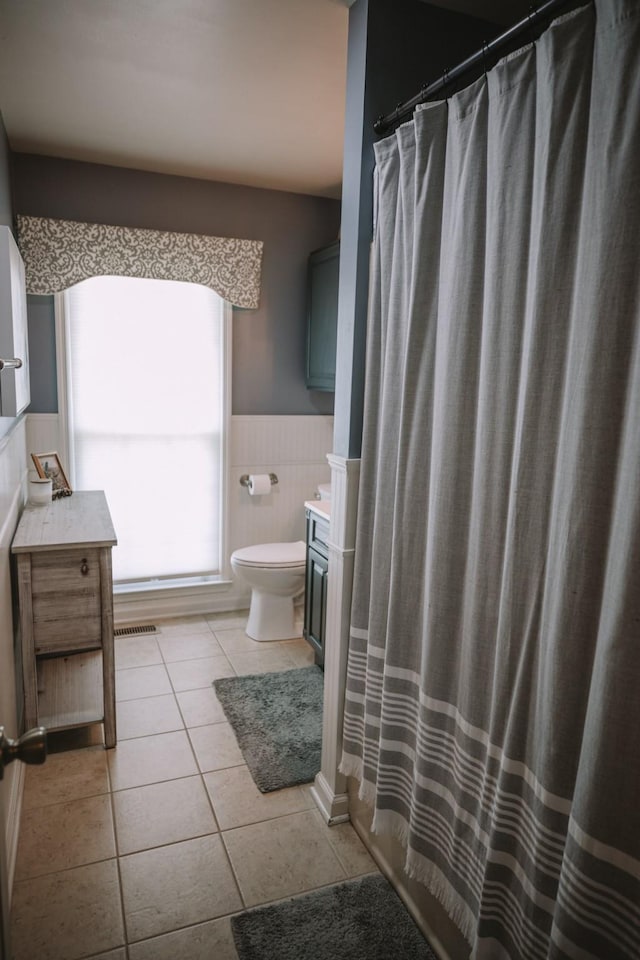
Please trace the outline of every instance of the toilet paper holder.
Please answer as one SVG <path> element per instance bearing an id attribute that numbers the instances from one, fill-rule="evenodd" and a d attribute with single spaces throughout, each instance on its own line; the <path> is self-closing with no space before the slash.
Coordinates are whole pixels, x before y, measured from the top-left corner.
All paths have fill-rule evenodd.
<path id="1" fill-rule="evenodd" d="M 239 482 L 241 486 L 248 487 L 250 480 L 250 475 L 244 474 L 239 478 Z M 269 478 L 272 486 L 278 483 L 278 479 L 277 475 L 273 473 L 269 473 Z"/>

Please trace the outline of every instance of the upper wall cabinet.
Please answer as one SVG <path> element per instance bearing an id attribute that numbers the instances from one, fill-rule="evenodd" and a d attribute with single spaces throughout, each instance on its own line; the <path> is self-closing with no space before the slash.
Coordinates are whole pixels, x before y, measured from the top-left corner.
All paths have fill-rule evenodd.
<path id="1" fill-rule="evenodd" d="M 7 226 L 0 226 L 0 415 L 4 417 L 15 417 L 27 407 L 30 401 L 29 366 L 25 275 L 23 261 L 11 231 Z"/>
<path id="2" fill-rule="evenodd" d="M 306 384 L 309 389 L 328 391 L 335 391 L 336 346 L 338 303 L 339 260 L 340 246 L 339 241 L 312 253 L 309 258 L 308 281 L 308 313 L 306 375 Z"/>

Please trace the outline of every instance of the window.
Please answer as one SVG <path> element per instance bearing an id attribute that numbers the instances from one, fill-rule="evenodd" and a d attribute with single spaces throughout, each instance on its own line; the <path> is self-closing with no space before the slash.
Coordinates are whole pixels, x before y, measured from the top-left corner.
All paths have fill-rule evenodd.
<path id="1" fill-rule="evenodd" d="M 223 573 L 226 559 L 224 539 L 226 446 L 229 390 L 228 335 L 230 307 L 211 289 L 188 283 L 115 277 L 99 277 L 84 281 L 63 294 L 58 334 L 63 340 L 64 369 L 59 370 L 62 418 L 66 424 L 66 454 L 73 488 L 105 490 L 119 542 L 113 553 L 114 582 L 125 583 L 215 577 Z"/>

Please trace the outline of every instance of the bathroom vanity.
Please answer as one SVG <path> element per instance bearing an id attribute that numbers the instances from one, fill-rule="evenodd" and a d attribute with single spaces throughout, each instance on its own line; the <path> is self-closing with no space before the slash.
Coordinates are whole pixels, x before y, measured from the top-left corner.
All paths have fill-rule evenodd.
<path id="1" fill-rule="evenodd" d="M 100 491 L 81 491 L 43 506 L 27 506 L 22 514 L 12 545 L 12 553 L 16 554 L 22 647 L 22 665 L 25 701 L 25 724 L 27 728 L 40 725 L 52 730 L 103 722 L 105 745 L 112 748 L 116 744 L 115 691 L 111 549 L 117 541 L 104 493 Z"/>
<path id="2" fill-rule="evenodd" d="M 316 664 L 323 666 L 326 624 L 328 566 L 328 547 L 330 512 L 330 501 L 323 500 L 305 502 L 306 518 L 306 572 L 304 622 L 304 636 L 314 650 Z"/>

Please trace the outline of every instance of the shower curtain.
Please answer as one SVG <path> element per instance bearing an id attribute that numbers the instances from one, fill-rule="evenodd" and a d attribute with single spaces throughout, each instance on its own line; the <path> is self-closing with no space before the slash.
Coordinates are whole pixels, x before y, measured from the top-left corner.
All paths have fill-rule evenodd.
<path id="1" fill-rule="evenodd" d="M 406 870 L 438 897 L 468 939 L 474 960 L 557 958 L 612 960 L 640 957 L 640 5 L 634 0 L 599 0 L 557 19 L 539 40 L 507 57 L 483 78 L 446 101 L 425 105 L 396 134 L 377 145 L 365 411 L 354 585 L 341 770 L 360 779 L 361 795 L 374 805 L 373 832 L 394 834 L 406 845 Z"/>

